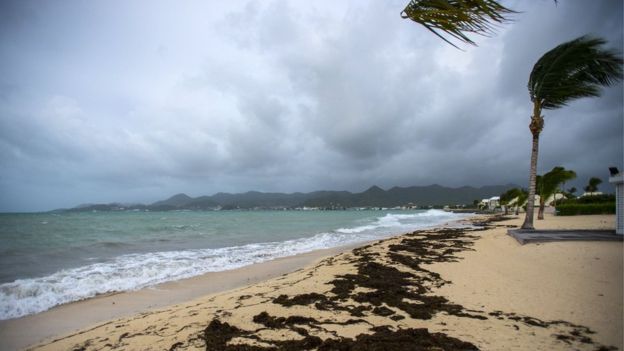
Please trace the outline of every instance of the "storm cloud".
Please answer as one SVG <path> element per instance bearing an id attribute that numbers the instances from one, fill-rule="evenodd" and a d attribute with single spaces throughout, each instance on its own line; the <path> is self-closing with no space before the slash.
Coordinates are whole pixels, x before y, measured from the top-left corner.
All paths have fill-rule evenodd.
<path id="1" fill-rule="evenodd" d="M 454 49 L 417 24 L 398 16 L 408 1 L 236 1 L 134 2 L 86 1 L 39 2 L 28 1 L 2 1 L 0 12 L 0 211 L 36 211 L 96 202 L 152 202 L 180 192 L 195 196 L 219 192 L 344 190 L 361 191 L 374 184 L 382 187 L 439 184 L 449 186 L 527 183 L 530 148 L 529 118 L 531 110 L 526 84 L 533 65 L 541 55 L 558 44 L 588 33 L 606 38 L 609 46 L 623 52 L 622 1 L 508 1 L 503 3 L 520 12 L 493 37 L 474 37 L 479 46 Z M 565 108 L 545 112 L 545 128 L 540 141 L 539 173 L 560 165 L 577 171 L 579 179 L 570 185 L 582 186 L 593 175 L 606 181 L 608 165 L 623 168 L 623 96 L 621 83 L 605 90 L 600 98 L 577 100 Z"/>

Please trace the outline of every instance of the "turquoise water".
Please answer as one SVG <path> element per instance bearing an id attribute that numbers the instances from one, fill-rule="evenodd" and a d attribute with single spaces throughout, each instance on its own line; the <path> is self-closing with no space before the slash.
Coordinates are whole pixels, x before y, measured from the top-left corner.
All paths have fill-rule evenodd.
<path id="1" fill-rule="evenodd" d="M 299 211 L 125 212 L 13 214 L 0 214 L 0 319 L 13 318 L 43 311 L 56 305 L 91 297 L 101 293 L 136 289 L 166 281 L 180 279 L 213 271 L 222 271 L 272 259 L 316 250 L 373 240 L 458 219 L 463 215 L 434 210 L 424 211 Z"/>

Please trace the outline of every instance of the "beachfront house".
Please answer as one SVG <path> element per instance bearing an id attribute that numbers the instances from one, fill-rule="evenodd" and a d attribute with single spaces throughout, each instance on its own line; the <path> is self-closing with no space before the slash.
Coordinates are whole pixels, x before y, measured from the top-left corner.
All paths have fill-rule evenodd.
<path id="1" fill-rule="evenodd" d="M 554 206 L 562 200 L 567 199 L 567 198 L 564 194 L 560 193 L 556 193 L 551 195 L 544 201 L 545 207 L 545 213 L 549 213 L 554 214 L 555 212 L 555 208 Z M 535 200 L 535 204 L 539 204 L 541 199 L 539 195 L 536 195 Z"/>
<path id="2" fill-rule="evenodd" d="M 493 210 L 500 206 L 500 198 L 499 196 L 495 196 L 487 199 L 482 199 L 479 205 L 479 208 L 486 208 L 489 210 Z"/>
<path id="3" fill-rule="evenodd" d="M 551 206 L 557 203 L 562 200 L 567 199 L 567 198 L 564 194 L 560 193 L 554 193 L 556 194 L 552 194 L 545 202 L 548 206 Z"/>
<path id="4" fill-rule="evenodd" d="M 620 172 L 616 167 L 610 168 L 611 175 L 609 179 L 609 183 L 614 184 L 616 191 L 616 233 L 620 235 L 624 235 L 624 173 Z"/>

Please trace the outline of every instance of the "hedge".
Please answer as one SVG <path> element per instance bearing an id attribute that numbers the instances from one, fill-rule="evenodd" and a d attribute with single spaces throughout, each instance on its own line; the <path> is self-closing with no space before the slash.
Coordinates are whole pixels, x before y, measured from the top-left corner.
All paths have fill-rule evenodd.
<path id="1" fill-rule="evenodd" d="M 556 206 L 556 215 L 564 216 L 579 215 L 606 214 L 615 214 L 615 202 L 608 202 L 606 203 L 596 203 L 582 204 L 576 203 L 564 204 L 560 204 Z"/>
<path id="2" fill-rule="evenodd" d="M 599 195 L 591 195 L 568 199 L 564 199 L 559 202 L 562 204 L 566 204 L 579 203 L 583 204 L 594 203 L 606 203 L 615 202 L 615 194 L 601 194 Z"/>

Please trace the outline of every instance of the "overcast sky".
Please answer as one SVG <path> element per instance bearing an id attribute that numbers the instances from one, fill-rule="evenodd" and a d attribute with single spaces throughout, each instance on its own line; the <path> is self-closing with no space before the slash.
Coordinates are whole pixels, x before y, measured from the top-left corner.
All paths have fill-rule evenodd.
<path id="1" fill-rule="evenodd" d="M 622 0 L 502 1 L 519 13 L 492 38 L 475 37 L 479 47 L 461 45 L 463 52 L 451 47 L 417 24 L 399 17 L 408 0 L 292 1 L 15 1 L 0 2 L 0 211 L 36 211 L 99 202 L 153 202 L 183 191 L 193 197 L 217 192 L 347 190 L 360 192 L 374 184 L 383 187 L 438 184 L 447 186 L 508 184 L 527 185 L 531 137 L 528 128 L 531 106 L 527 90 L 528 75 L 539 56 L 559 44 L 585 34 L 600 35 L 621 52 L 623 40 Z M 621 83 L 604 91 L 601 98 L 579 100 L 562 109 L 545 112 L 545 128 L 541 138 L 538 173 L 559 165 L 578 171 L 577 187 L 582 187 L 590 176 L 599 176 L 607 183 L 609 165 L 623 169 L 623 96 Z"/>

